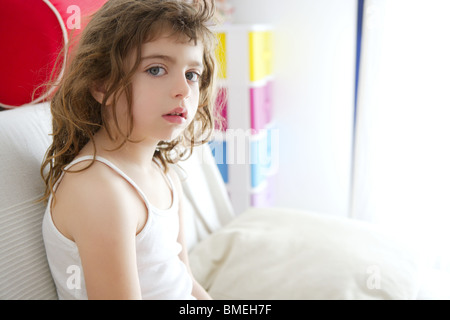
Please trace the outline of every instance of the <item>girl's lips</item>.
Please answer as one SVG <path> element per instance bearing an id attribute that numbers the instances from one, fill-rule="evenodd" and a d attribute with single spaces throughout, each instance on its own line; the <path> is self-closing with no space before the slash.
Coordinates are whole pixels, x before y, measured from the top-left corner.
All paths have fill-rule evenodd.
<path id="1" fill-rule="evenodd" d="M 182 124 L 186 122 L 186 118 L 181 115 L 169 114 L 167 114 L 162 116 L 165 120 L 171 123 L 178 124 Z"/>
<path id="2" fill-rule="evenodd" d="M 171 123 L 178 124 L 182 124 L 186 121 L 187 115 L 187 109 L 186 109 L 182 107 L 178 107 L 174 109 L 166 114 L 162 116 L 165 120 Z"/>
<path id="3" fill-rule="evenodd" d="M 182 107 L 178 107 L 174 109 L 166 114 L 167 115 L 174 115 L 181 116 L 186 119 L 187 117 L 187 109 L 186 109 Z"/>

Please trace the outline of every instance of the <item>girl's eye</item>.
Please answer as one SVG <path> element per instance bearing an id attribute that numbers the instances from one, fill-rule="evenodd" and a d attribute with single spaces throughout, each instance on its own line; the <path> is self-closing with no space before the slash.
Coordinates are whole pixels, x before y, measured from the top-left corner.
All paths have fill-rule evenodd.
<path id="1" fill-rule="evenodd" d="M 154 66 L 156 67 L 150 67 L 150 68 L 146 70 L 146 72 L 153 76 L 161 76 L 165 74 L 165 69 L 159 66 Z"/>
<path id="2" fill-rule="evenodd" d="M 199 80 L 200 76 L 198 73 L 194 72 L 187 72 L 186 75 L 186 79 L 190 81 L 197 82 Z"/>

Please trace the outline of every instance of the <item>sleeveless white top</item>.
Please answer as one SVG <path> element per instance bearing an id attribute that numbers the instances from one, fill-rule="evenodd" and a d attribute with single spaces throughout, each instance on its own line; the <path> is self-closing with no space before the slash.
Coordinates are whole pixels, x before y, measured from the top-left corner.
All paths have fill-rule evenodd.
<path id="1" fill-rule="evenodd" d="M 171 207 L 164 211 L 151 205 L 145 195 L 132 179 L 107 159 L 97 156 L 95 160 L 103 163 L 116 172 L 133 186 L 145 203 L 148 210 L 147 220 L 142 230 L 136 236 L 136 249 L 137 263 L 142 299 L 176 300 L 195 299 L 191 294 L 193 283 L 185 265 L 178 256 L 182 248 L 177 241 L 179 231 L 178 196 L 170 177 L 165 175 L 169 182 L 173 194 Z M 54 225 L 51 215 L 51 207 L 52 197 L 50 197 L 44 217 L 42 226 L 43 236 L 48 262 L 56 287 L 59 299 L 88 299 L 87 295 L 81 261 L 76 243 L 65 237 Z M 75 160 L 65 167 L 64 171 L 77 163 L 87 160 L 92 160 L 94 156 L 84 156 Z M 63 173 L 55 187 L 56 188 L 65 173 Z"/>

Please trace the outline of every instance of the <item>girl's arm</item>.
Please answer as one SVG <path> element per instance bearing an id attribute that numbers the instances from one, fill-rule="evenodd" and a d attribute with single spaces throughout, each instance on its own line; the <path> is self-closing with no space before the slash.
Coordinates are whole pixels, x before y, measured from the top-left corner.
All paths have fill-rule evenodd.
<path id="1" fill-rule="evenodd" d="M 196 298 L 200 300 L 212 300 L 211 296 L 207 292 L 197 281 L 193 275 L 190 267 L 187 247 L 185 239 L 184 229 L 183 214 L 183 200 L 184 198 L 181 183 L 177 174 L 171 171 L 171 177 L 174 182 L 177 191 L 179 196 L 179 232 L 178 241 L 182 246 L 182 250 L 179 255 L 180 259 L 184 262 L 193 281 L 193 286 L 192 295 Z"/>
<path id="2" fill-rule="evenodd" d="M 65 194 L 71 196 L 67 198 L 58 198 L 57 203 L 66 208 L 58 208 L 65 210 L 65 215 L 68 219 L 65 224 L 69 228 L 71 236 L 78 247 L 83 269 L 88 299 L 141 299 L 141 293 L 136 262 L 136 256 L 135 239 L 137 222 L 133 210 L 145 210 L 142 204 L 138 203 L 135 196 L 126 184 L 113 182 L 101 176 L 97 176 L 90 170 L 92 175 L 88 179 L 74 176 L 70 184 L 72 190 L 66 190 Z"/>

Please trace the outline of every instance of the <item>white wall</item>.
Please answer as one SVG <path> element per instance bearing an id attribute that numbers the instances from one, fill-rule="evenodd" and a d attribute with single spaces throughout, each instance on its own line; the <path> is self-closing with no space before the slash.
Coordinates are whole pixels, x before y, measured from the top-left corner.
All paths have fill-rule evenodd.
<path id="1" fill-rule="evenodd" d="M 276 188 L 275 205 L 296 208 L 337 215 L 348 215 L 350 188 L 352 132 L 353 128 L 353 111 L 357 0 L 230 0 L 235 8 L 234 23 L 272 23 L 275 27 L 275 112 L 274 117 L 280 129 L 280 168 L 275 180 Z"/>

